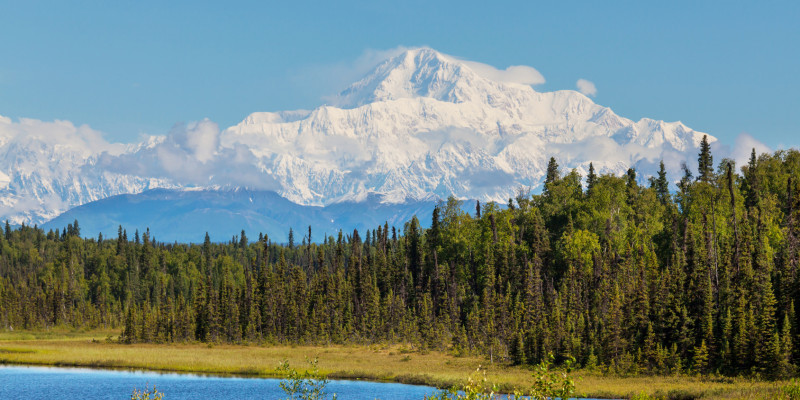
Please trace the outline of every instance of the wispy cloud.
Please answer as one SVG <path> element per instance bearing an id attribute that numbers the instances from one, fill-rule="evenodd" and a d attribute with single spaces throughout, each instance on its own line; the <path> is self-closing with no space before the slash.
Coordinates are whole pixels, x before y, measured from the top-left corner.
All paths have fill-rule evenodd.
<path id="1" fill-rule="evenodd" d="M 577 79 L 576 86 L 581 93 L 587 96 L 593 97 L 597 95 L 597 91 L 596 87 L 594 83 L 588 80 L 584 79 Z"/>
<path id="2" fill-rule="evenodd" d="M 532 85 L 539 85 L 545 83 L 545 79 L 541 73 L 533 67 L 521 65 L 510 66 L 505 69 L 499 69 L 487 64 L 472 61 L 460 60 L 462 64 L 466 65 L 476 73 L 485 78 L 499 82 Z"/>
<path id="3" fill-rule="evenodd" d="M 407 51 L 423 47 L 398 46 L 390 49 L 367 49 L 358 57 L 354 60 L 309 66 L 298 70 L 291 79 L 304 90 L 318 92 L 322 100 L 329 102 L 340 92 L 355 82 L 361 79 L 381 63 Z M 463 59 L 448 54 L 440 53 L 445 57 L 464 65 L 482 77 L 499 82 L 529 85 L 539 85 L 546 82 L 544 76 L 534 67 L 523 65 L 513 65 L 503 69 L 487 64 Z"/>
<path id="4" fill-rule="evenodd" d="M 411 47 L 400 46 L 390 49 L 366 49 L 357 59 L 312 65 L 300 69 L 289 78 L 301 89 L 314 92 L 323 100 L 327 101 L 351 84 L 362 78 L 370 71 L 383 61 L 398 55 L 412 48 Z"/>

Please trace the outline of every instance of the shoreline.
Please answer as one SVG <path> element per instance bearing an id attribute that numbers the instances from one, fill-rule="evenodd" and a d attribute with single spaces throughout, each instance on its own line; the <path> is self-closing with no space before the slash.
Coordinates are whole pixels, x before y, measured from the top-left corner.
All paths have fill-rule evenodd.
<path id="1" fill-rule="evenodd" d="M 480 357 L 468 356 L 460 357 L 436 351 L 418 352 L 399 345 L 334 345 L 330 346 L 272 345 L 268 346 L 246 345 L 208 345 L 196 343 L 156 344 L 123 344 L 105 341 L 106 333 L 80 332 L 69 333 L 64 337 L 46 334 L 47 338 L 19 338 L 20 333 L 5 335 L 0 331 L 0 366 L 16 366 L 95 369 L 99 370 L 145 372 L 227 378 L 264 379 L 281 379 L 284 375 L 276 369 L 281 361 L 288 360 L 291 366 L 299 371 L 305 370 L 307 359 L 318 358 L 321 374 L 332 380 L 362 381 L 405 384 L 444 389 L 457 385 L 463 385 L 470 376 L 474 377 L 478 366 L 486 373 L 487 383 L 496 384 L 505 392 L 531 386 L 531 369 L 498 363 L 490 364 Z M 774 398 L 786 381 L 773 382 L 757 381 L 744 378 L 702 377 L 685 375 L 675 376 L 625 376 L 605 375 L 598 371 L 576 370 L 573 374 L 579 396 L 589 398 L 629 398 L 641 392 L 671 398 L 737 399 L 742 398 Z"/>
<path id="2" fill-rule="evenodd" d="M 207 372 L 188 370 L 162 369 L 150 367 L 128 366 L 116 366 L 76 363 L 43 363 L 10 361 L 0 358 L 0 369 L 10 367 L 49 368 L 94 370 L 98 371 L 121 372 L 130 372 L 153 373 L 163 375 L 175 375 L 192 376 L 204 378 L 226 378 L 249 379 L 269 379 L 280 380 L 284 377 L 279 374 L 269 374 L 241 372 Z M 438 387 L 428 383 L 417 383 L 412 380 L 407 381 L 377 378 L 366 376 L 339 374 L 335 372 L 326 375 L 329 381 L 362 381 L 366 382 L 423 386 L 438 389 L 447 389 L 447 387 Z"/>

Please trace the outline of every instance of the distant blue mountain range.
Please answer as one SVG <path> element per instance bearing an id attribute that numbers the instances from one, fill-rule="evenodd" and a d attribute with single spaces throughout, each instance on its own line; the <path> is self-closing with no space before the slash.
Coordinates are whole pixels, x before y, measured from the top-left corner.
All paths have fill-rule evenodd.
<path id="1" fill-rule="evenodd" d="M 131 240 L 135 230 L 142 232 L 149 228 L 152 237 L 161 242 L 202 242 L 207 231 L 214 242 L 227 241 L 244 230 L 251 240 L 257 239 L 259 233 L 267 234 L 273 241 L 287 243 L 290 227 L 294 232 L 295 243 L 300 243 L 311 225 L 313 242 L 321 242 L 324 236 L 337 235 L 340 229 L 345 233 L 351 233 L 354 228 L 361 232 L 388 224 L 399 229 L 416 214 L 423 228 L 429 226 L 436 201 L 423 201 L 398 204 L 381 203 L 379 196 L 370 196 L 363 202 L 342 202 L 323 207 L 298 205 L 271 191 L 231 190 L 181 190 L 155 189 L 136 194 L 128 194 L 113 196 L 76 207 L 43 224 L 43 230 L 62 229 L 77 219 L 83 237 L 96 237 L 101 231 L 106 238 L 116 237 L 119 225 L 126 229 Z"/>

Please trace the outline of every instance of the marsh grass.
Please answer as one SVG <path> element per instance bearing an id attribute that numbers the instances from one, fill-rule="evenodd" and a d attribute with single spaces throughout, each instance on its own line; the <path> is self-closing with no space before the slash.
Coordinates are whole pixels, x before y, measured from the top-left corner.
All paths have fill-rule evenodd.
<path id="1" fill-rule="evenodd" d="M 456 356 L 434 351 L 416 352 L 399 345 L 346 346 L 338 345 L 324 346 L 281 345 L 261 346 L 252 345 L 160 344 L 140 344 L 126 345 L 106 340 L 112 331 L 66 331 L 44 332 L 0 332 L 0 364 L 48 365 L 120 369 L 138 369 L 205 374 L 281 378 L 285 375 L 278 369 L 284 360 L 302 369 L 308 359 L 318 359 L 319 373 L 331 379 L 358 379 L 428 385 L 444 388 L 460 385 L 481 365 L 489 382 L 497 385 L 500 390 L 508 392 L 516 388 L 530 387 L 532 383 L 532 369 L 496 363 L 490 365 L 485 358 L 469 356 Z M 768 382 L 737 378 L 704 378 L 692 376 L 648 376 L 622 377 L 582 370 L 574 371 L 577 395 L 598 398 L 631 398 L 642 393 L 655 398 L 678 399 L 704 398 L 713 399 L 777 399 L 788 382 Z"/>
<path id="2" fill-rule="evenodd" d="M 119 335 L 119 330 L 92 330 L 69 328 L 59 328 L 37 331 L 0 331 L 0 343 L 10 341 L 52 340 L 74 340 L 78 339 L 93 340 L 105 340 L 110 337 L 113 338 Z"/>

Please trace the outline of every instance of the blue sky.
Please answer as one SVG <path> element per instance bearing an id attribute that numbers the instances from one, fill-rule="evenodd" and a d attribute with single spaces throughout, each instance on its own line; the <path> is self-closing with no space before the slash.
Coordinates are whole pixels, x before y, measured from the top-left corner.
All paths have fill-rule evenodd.
<path id="1" fill-rule="evenodd" d="M 248 2 L 78 1 L 74 2 L 0 1 L 0 115 L 16 118 L 63 119 L 100 129 L 110 141 L 135 141 L 140 133 L 165 134 L 174 123 L 210 118 L 225 127 L 236 123 L 252 112 L 316 107 L 352 79 L 365 52 L 424 45 L 452 55 L 504 68 L 510 65 L 530 65 L 547 79 L 537 90 L 575 89 L 577 79 L 587 79 L 597 86 L 595 101 L 630 119 L 649 117 L 671 121 L 680 120 L 695 129 L 710 133 L 730 144 L 744 131 L 774 148 L 800 146 L 800 2 L 595 2 L 488 2 L 376 1 L 354 2 Z"/>

